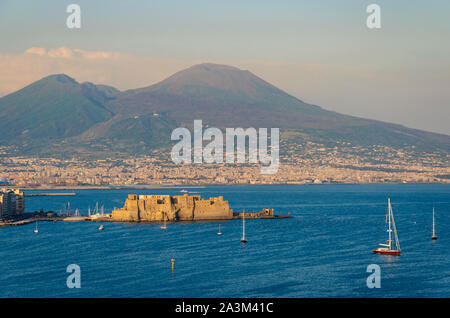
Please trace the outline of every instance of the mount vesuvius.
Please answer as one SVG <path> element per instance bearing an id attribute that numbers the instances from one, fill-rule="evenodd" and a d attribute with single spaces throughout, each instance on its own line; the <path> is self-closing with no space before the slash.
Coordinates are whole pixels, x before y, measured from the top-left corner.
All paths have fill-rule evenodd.
<path id="1" fill-rule="evenodd" d="M 159 83 L 143 88 L 121 91 L 109 86 L 78 82 L 64 74 L 50 75 L 0 99 L 0 145 L 8 146 L 16 152 L 31 155 L 71 156 L 86 155 L 142 154 L 169 145 L 172 129 L 181 126 L 191 127 L 195 119 L 203 119 L 203 124 L 220 128 L 232 127 L 279 128 L 283 140 L 283 133 L 295 133 L 295 142 L 313 141 L 329 146 L 335 146 L 344 142 L 353 145 L 382 145 L 398 148 L 414 146 L 418 151 L 435 151 L 450 152 L 450 136 L 408 128 L 400 125 L 339 114 L 305 102 L 286 93 L 248 71 L 225 65 L 209 64 L 199 64 L 176 73 Z"/>

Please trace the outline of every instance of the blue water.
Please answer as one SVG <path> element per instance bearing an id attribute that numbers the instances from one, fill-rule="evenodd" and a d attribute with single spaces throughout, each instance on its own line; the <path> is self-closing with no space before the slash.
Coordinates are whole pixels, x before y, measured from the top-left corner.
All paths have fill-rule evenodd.
<path id="1" fill-rule="evenodd" d="M 171 223 L 165 232 L 156 224 L 138 224 L 104 223 L 105 231 L 98 231 L 99 223 L 67 222 L 39 222 L 39 234 L 33 233 L 34 225 L 0 228 L 0 297 L 450 297 L 450 185 L 320 185 L 308 186 L 293 185 L 289 186 L 216 186 L 191 190 L 205 197 L 223 195 L 235 211 L 250 211 L 272 206 L 278 214 L 290 214 L 294 218 L 275 220 L 246 220 L 247 245 L 240 244 L 241 220 L 221 222 L 222 237 L 217 235 L 219 222 L 183 223 Z M 43 209 L 59 211 L 69 198 L 73 210 L 77 207 L 84 213 L 98 201 L 109 213 L 113 207 L 121 207 L 128 193 L 158 193 L 179 194 L 179 190 L 78 190 L 76 197 L 27 197 L 27 211 Z M 402 250 L 401 257 L 377 255 L 370 251 L 385 239 L 384 226 L 388 196 L 391 200 Z M 366 285 L 367 274 L 366 269 L 369 264 L 378 264 L 381 268 L 381 289 L 369 289 Z M 71 263 L 81 267 L 81 289 L 68 289 L 66 268 Z M 437 241 L 430 240 L 433 205 L 436 211 L 436 223 Z M 171 258 L 175 258 L 175 272 L 171 272 Z"/>

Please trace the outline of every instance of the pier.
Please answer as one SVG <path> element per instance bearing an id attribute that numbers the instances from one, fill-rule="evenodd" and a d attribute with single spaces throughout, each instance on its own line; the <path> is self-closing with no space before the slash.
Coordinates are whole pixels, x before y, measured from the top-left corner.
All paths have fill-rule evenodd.
<path id="1" fill-rule="evenodd" d="M 73 192 L 70 193 L 43 193 L 29 194 L 25 194 L 23 195 L 27 197 L 44 196 L 74 196 L 77 194 Z"/>

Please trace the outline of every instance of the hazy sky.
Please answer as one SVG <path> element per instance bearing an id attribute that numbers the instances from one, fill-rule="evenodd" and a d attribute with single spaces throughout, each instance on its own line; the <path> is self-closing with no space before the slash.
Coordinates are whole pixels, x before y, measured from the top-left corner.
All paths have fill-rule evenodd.
<path id="1" fill-rule="evenodd" d="M 403 124 L 412 127 L 450 134 L 450 0 L 420 1 L 338 1 L 334 0 L 288 1 L 111 1 L 76 1 L 47 0 L 35 1 L 0 0 L 0 95 L 4 95 L 51 73 L 65 73 L 79 80 L 113 85 L 122 90 L 150 85 L 183 68 L 202 62 L 230 64 L 250 71 L 300 99 L 338 112 Z M 374 2 L 381 6 L 382 29 L 371 30 L 366 27 L 366 6 Z M 66 6 L 72 3 L 81 5 L 81 29 L 73 30 L 66 28 Z"/>

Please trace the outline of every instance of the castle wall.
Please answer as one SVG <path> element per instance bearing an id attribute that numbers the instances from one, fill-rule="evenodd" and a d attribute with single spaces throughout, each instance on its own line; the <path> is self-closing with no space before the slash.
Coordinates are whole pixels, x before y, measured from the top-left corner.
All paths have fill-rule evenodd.
<path id="1" fill-rule="evenodd" d="M 142 195 L 138 197 L 135 195 L 129 195 L 123 208 L 114 210 L 112 214 L 112 219 L 118 221 L 186 221 L 205 220 L 230 219 L 233 217 L 233 213 L 229 206 L 228 201 L 224 201 L 222 197 L 217 197 L 206 200 L 202 199 L 199 195 L 189 195 L 185 194 L 180 196 L 158 195 Z"/>
<path id="2" fill-rule="evenodd" d="M 233 214 L 232 210 L 229 209 L 228 201 L 224 201 L 222 196 L 217 198 L 211 198 L 208 200 L 203 200 L 203 199 L 196 201 L 195 205 L 194 218 L 196 220 L 204 220 L 225 219 L 232 218 Z"/>
<path id="3" fill-rule="evenodd" d="M 195 196 L 183 195 L 181 196 L 175 196 L 173 197 L 174 201 L 174 205 L 177 212 L 177 216 L 178 220 L 183 221 L 194 220 L 195 201 L 201 198 L 199 197 L 201 196 Z"/>
<path id="4" fill-rule="evenodd" d="M 141 220 L 144 221 L 164 221 L 162 220 L 170 221 L 174 219 L 174 214 L 171 201 L 171 197 L 167 195 L 164 196 L 160 195 L 152 196 L 146 195 L 139 197 L 139 205 Z"/>
<path id="5" fill-rule="evenodd" d="M 135 195 L 129 195 L 125 202 L 124 208 L 120 209 L 116 209 L 112 211 L 112 219 L 118 221 L 131 222 L 140 220 L 138 204 L 137 196 Z"/>

